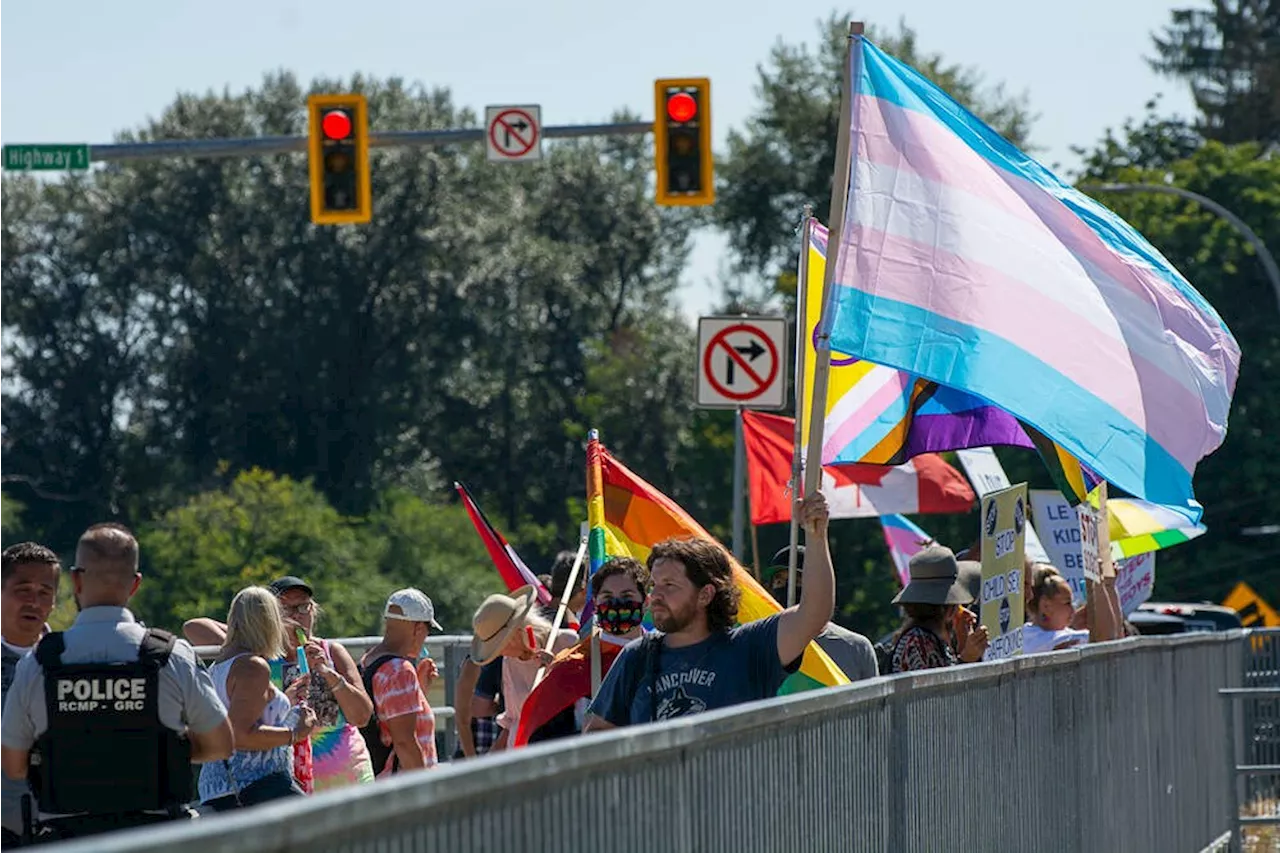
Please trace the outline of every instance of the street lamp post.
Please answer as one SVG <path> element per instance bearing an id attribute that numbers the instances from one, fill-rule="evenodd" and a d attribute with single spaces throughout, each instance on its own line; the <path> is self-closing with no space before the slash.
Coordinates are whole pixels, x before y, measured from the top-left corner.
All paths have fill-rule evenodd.
<path id="1" fill-rule="evenodd" d="M 1083 191 L 1106 192 L 1150 192 L 1174 195 L 1200 204 L 1231 224 L 1254 248 L 1259 259 L 1275 292 L 1278 307 L 1280 304 L 1280 268 L 1265 244 L 1248 225 L 1232 212 L 1213 200 L 1197 193 L 1176 186 L 1153 184 L 1106 183 L 1094 185 L 1083 185 L 1077 188 Z"/>

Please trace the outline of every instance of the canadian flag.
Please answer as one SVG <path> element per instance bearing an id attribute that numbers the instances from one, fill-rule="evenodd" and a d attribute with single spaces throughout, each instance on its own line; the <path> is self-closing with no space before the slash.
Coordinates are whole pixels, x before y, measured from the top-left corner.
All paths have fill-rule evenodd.
<path id="1" fill-rule="evenodd" d="M 920 454 L 899 467 L 858 464 L 823 466 L 822 490 L 828 501 L 831 518 L 873 517 L 894 514 L 939 513 L 963 513 L 972 509 L 976 495 L 962 474 L 936 454 Z M 794 447 L 794 419 L 747 410 L 743 416 L 752 524 L 764 524 L 789 521 L 791 517 L 790 477 Z"/>

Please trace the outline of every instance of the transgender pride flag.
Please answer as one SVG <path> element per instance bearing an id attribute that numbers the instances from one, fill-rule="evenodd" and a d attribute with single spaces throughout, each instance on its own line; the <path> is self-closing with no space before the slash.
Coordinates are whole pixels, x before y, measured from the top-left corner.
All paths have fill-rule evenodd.
<path id="1" fill-rule="evenodd" d="M 909 564 L 911 557 L 936 541 L 903 515 L 886 515 L 881 517 L 884 536 L 901 585 L 905 586 L 910 581 Z"/>
<path id="2" fill-rule="evenodd" d="M 975 395 L 1010 413 L 1056 442 L 1108 482 L 1149 502 L 1191 507 L 1193 468 L 1222 443 L 1239 364 L 1240 348 L 1216 312 L 1163 256 L 1129 225 L 1012 146 L 924 77 L 859 36 L 852 39 L 846 103 L 851 167 L 828 310 L 831 349 Z"/>

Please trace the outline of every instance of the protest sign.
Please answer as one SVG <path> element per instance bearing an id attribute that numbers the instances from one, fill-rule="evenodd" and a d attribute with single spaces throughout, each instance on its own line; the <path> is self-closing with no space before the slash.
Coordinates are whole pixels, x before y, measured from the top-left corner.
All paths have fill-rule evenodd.
<path id="1" fill-rule="evenodd" d="M 1022 628 L 1025 620 L 1023 572 L 1027 523 L 1026 483 L 983 495 L 981 509 L 981 553 L 982 575 L 981 620 L 988 632 L 989 644 L 983 660 L 994 660 L 1022 654 Z"/>

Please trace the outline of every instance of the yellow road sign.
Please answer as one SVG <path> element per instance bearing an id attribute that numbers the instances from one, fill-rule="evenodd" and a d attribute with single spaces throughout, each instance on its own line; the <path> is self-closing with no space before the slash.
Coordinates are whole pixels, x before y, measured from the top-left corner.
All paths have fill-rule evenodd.
<path id="1" fill-rule="evenodd" d="M 1240 581 L 1223 603 L 1223 606 L 1237 610 L 1245 627 L 1280 627 L 1280 614 L 1268 604 L 1246 583 Z"/>

